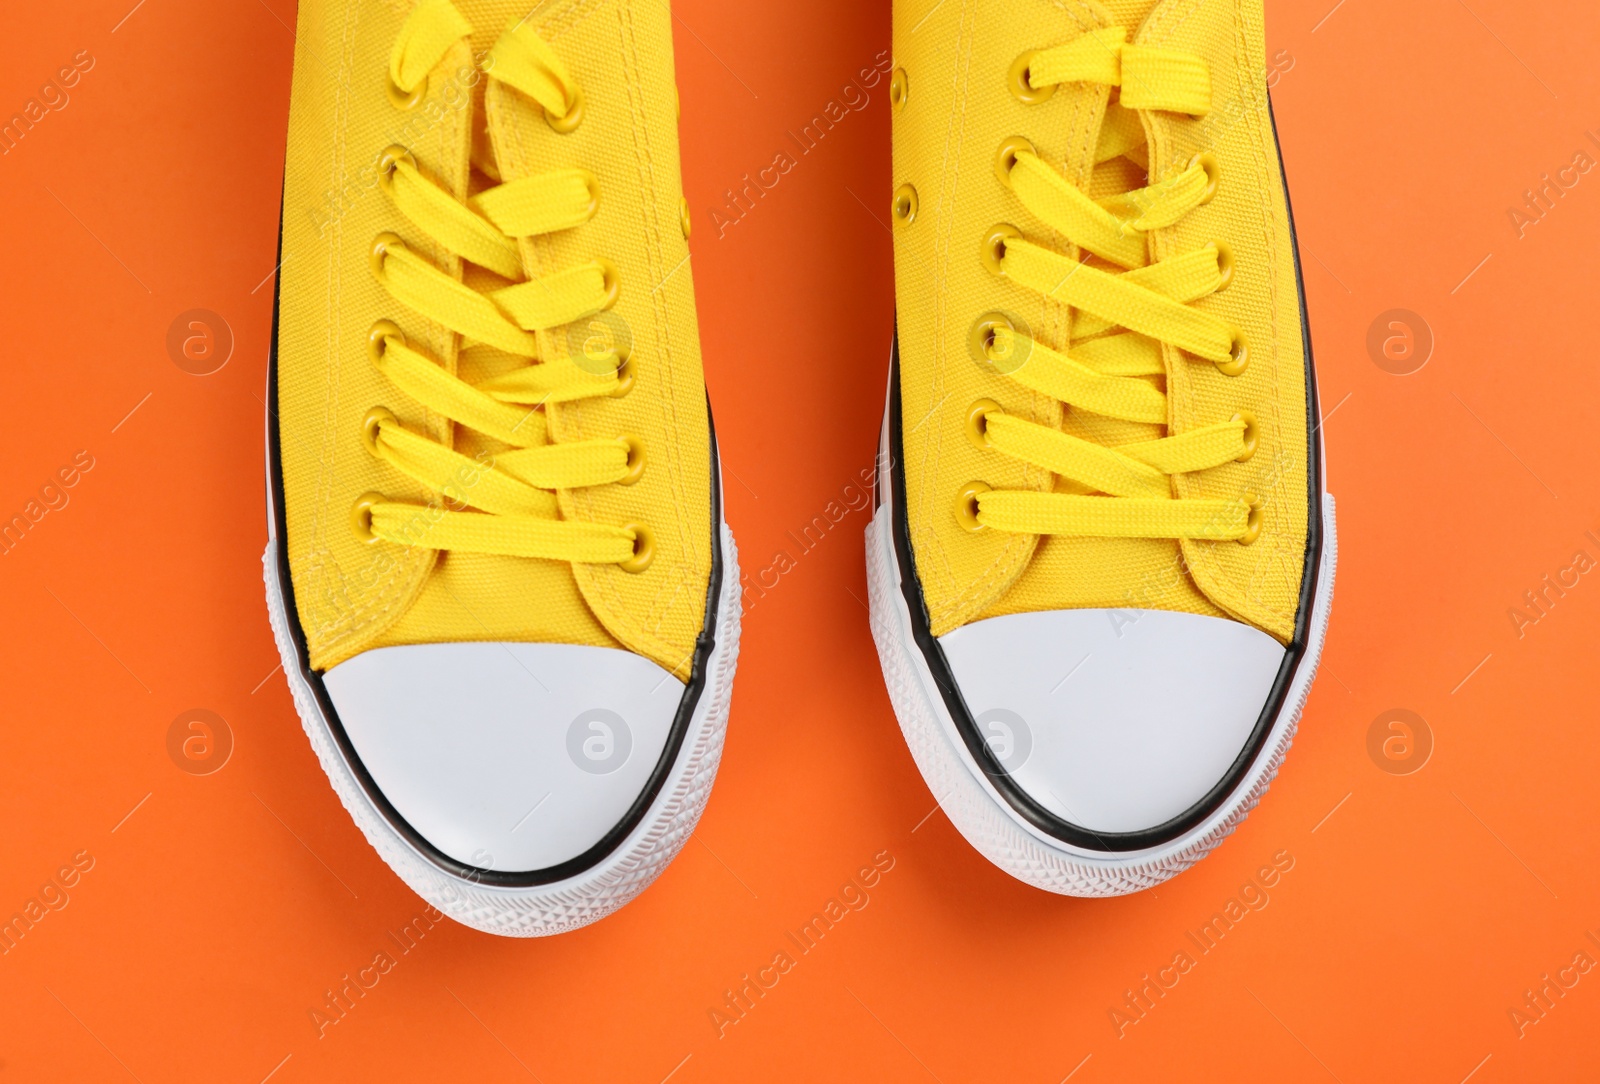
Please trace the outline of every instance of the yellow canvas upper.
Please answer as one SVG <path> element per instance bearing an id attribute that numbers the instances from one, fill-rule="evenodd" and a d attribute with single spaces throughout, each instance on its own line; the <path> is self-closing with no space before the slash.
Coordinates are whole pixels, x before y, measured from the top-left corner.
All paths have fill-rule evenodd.
<path id="1" fill-rule="evenodd" d="M 679 168 L 670 14 L 665 4 L 607 0 L 530 4 L 525 0 L 460 0 L 414 19 L 415 3 L 380 0 L 303 0 L 300 6 L 285 186 L 277 355 L 279 427 L 288 555 L 298 611 L 314 668 L 323 669 L 377 646 L 453 641 L 556 642 L 627 648 L 684 677 L 704 619 L 711 562 L 711 451 Z M 449 394 L 405 390 L 374 361 L 385 345 L 392 362 L 406 350 L 475 388 L 527 384 L 513 446 L 467 424 Z M 419 312 L 404 277 L 424 282 L 419 296 L 468 307 L 486 304 L 500 336 L 472 339 Z M 562 70 L 582 95 L 562 125 L 535 99 L 547 70 Z M 491 240 L 470 261 L 415 223 L 464 222 Z M 526 542 L 584 535 L 574 560 L 509 555 L 502 534 Z M 627 572 L 616 562 L 638 525 L 646 529 L 653 555 L 643 572 Z M 367 520 L 381 537 L 365 541 L 354 505 L 367 493 L 383 499 Z M 513 228 L 514 245 L 447 199 Z M 614 277 L 617 295 L 609 309 L 585 301 Z M 366 428 L 375 407 L 393 415 L 373 442 Z M 374 348 L 370 333 L 384 319 L 399 329 Z M 582 170 L 592 177 L 596 206 L 584 209 Z M 400 239 L 375 258 L 373 241 L 386 233 Z M 618 484 L 624 466 L 641 468 L 632 484 Z M 630 359 L 619 379 L 616 346 Z M 409 152 L 398 166 L 389 147 Z"/>
<path id="2" fill-rule="evenodd" d="M 896 4 L 893 42 L 904 88 L 893 117 L 897 319 L 907 516 L 919 579 L 935 635 L 999 614 L 1080 607 L 1165 609 L 1236 618 L 1286 642 L 1293 634 L 1307 540 L 1307 390 L 1299 291 L 1290 224 L 1268 104 L 1260 0 L 986 0 L 950 0 L 942 5 Z M 1122 376 L 1116 417 L 1038 391 L 1051 352 L 1112 375 L 1124 361 L 1090 343 L 1108 324 L 1062 300 L 1139 264 L 1194 267 L 1196 323 L 1241 330 L 1249 362 L 1237 376 L 1170 341 L 1171 314 L 1156 319 L 1166 341 L 1146 340 L 1151 375 Z M 1122 210 L 1116 197 L 1145 187 L 1175 197 L 1180 214 L 1145 231 L 1142 244 L 1109 234 L 1098 243 L 1123 266 L 1090 254 L 1058 231 L 1035 212 L 1048 206 L 1057 224 L 1092 202 Z M 996 311 L 1013 318 L 1040 353 L 1009 361 L 1031 371 L 1007 374 L 974 353 L 973 325 Z M 1116 510 L 1118 537 L 1022 530 L 1043 505 L 1028 493 L 1070 495 L 1074 525 Z M 1050 62 L 1072 77 L 1032 103 L 1019 100 L 1009 82 L 1019 55 L 1051 50 Z M 1126 502 L 1040 466 L 1039 460 L 1102 467 L 1146 503 Z M 963 527 L 957 494 L 974 481 L 997 490 L 970 506 L 1008 529 Z M 1017 227 L 1022 241 L 998 248 L 1015 273 L 1007 278 L 985 263 L 985 238 L 1000 224 Z M 1037 154 L 1006 181 L 997 172 L 997 152 L 1012 137 L 1023 137 Z M 1138 533 L 1181 507 L 1206 513 L 1180 536 Z M 1065 271 L 1034 289 L 1017 282 L 1030 259 L 1040 266 L 1059 252 Z M 1179 464 L 1160 474 L 1100 450 L 1119 447 Z M 1226 453 L 1250 428 L 1235 416 L 1254 418 L 1254 451 L 1247 458 Z M 1164 393 L 1165 417 L 1151 413 L 1130 382 Z M 989 437 L 972 438 L 973 406 L 989 400 Z M 1204 454 L 1191 445 L 1146 443 L 1179 436 L 1212 442 Z M 1194 189 L 1215 172 L 1214 198 L 1197 203 Z M 1260 532 L 1241 545 L 1250 500 Z M 1225 248 L 1232 256 L 1231 278 L 1217 290 Z M 1055 186 L 1079 189 L 1092 200 L 1070 199 Z"/>

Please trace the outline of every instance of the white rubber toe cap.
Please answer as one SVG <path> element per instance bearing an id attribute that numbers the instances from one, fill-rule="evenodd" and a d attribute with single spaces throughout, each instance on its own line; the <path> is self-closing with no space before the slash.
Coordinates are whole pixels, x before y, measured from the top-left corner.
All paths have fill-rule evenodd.
<path id="1" fill-rule="evenodd" d="M 448 643 L 384 648 L 363 653 L 328 670 L 323 680 L 341 723 L 362 762 L 389 803 L 428 844 L 457 861 L 479 868 L 519 872 L 543 870 L 583 855 L 622 821 L 645 787 L 665 747 L 686 685 L 652 661 L 624 650 L 560 644 Z"/>
<path id="2" fill-rule="evenodd" d="M 945 656 L 979 731 L 1012 780 L 1055 816 L 1091 832 L 1128 833 L 1153 829 L 1190 809 L 1227 775 L 1265 708 L 1285 656 L 1284 646 L 1257 629 L 1226 619 L 1165 611 L 1083 609 L 1009 615 L 976 622 L 940 637 Z"/>

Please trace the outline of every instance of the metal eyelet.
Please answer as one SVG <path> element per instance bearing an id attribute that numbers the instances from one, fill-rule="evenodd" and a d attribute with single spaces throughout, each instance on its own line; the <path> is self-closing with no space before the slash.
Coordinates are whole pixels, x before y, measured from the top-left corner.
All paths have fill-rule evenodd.
<path id="1" fill-rule="evenodd" d="M 1219 293 L 1227 288 L 1233 282 L 1235 267 L 1235 258 L 1231 246 L 1222 241 L 1212 241 L 1205 247 L 1216 251 L 1219 277 L 1220 281 L 1214 292 Z"/>
<path id="2" fill-rule="evenodd" d="M 605 289 L 605 296 L 601 307 L 602 311 L 611 309 L 616 303 L 620 294 L 620 272 L 616 265 L 610 260 L 600 258 L 595 261 L 601 267 Z"/>
<path id="3" fill-rule="evenodd" d="M 969 349 L 974 359 L 984 365 L 997 364 L 993 354 L 995 342 L 995 332 L 1001 328 L 1014 331 L 1014 327 L 1009 317 L 999 312 L 990 312 L 979 317 L 972 327 L 969 336 Z"/>
<path id="4" fill-rule="evenodd" d="M 619 563 L 618 567 L 625 572 L 637 574 L 646 570 L 652 562 L 655 553 L 653 535 L 644 524 L 631 523 L 623 526 L 623 530 L 632 532 L 634 536 L 632 557 Z"/>
<path id="5" fill-rule="evenodd" d="M 610 397 L 619 398 L 626 396 L 635 387 L 636 377 L 636 365 L 631 355 L 631 351 L 625 346 L 619 345 L 617 349 L 620 361 L 616 374 L 618 379 L 618 386 L 610 393 Z"/>
<path id="6" fill-rule="evenodd" d="M 687 241 L 690 237 L 692 224 L 689 204 L 686 198 L 680 198 L 680 224 L 683 238 Z"/>
<path id="7" fill-rule="evenodd" d="M 1025 323 L 1019 323 L 1020 318 L 1001 311 L 993 311 L 980 316 L 969 331 L 969 350 L 975 362 L 986 371 L 995 371 L 1007 375 L 1013 374 L 1025 364 L 1031 354 L 1032 346 L 1029 330 Z M 1003 355 L 996 353 L 996 334 L 1002 327 L 1013 335 L 1011 351 Z"/>
<path id="8" fill-rule="evenodd" d="M 380 366 L 388 348 L 387 339 L 397 338 L 402 345 L 406 344 L 406 337 L 397 324 L 385 318 L 374 323 L 369 331 L 368 338 L 369 358 L 375 366 Z"/>
<path id="9" fill-rule="evenodd" d="M 985 267 L 998 276 L 1005 277 L 1002 262 L 1005 255 L 1007 241 L 1024 237 L 1020 230 L 1008 224 L 1000 224 L 993 227 L 984 238 L 981 256 Z"/>
<path id="10" fill-rule="evenodd" d="M 1255 415 L 1247 411 L 1239 411 L 1232 416 L 1231 421 L 1243 421 L 1245 429 L 1242 435 L 1243 453 L 1237 457 L 1236 462 L 1244 462 L 1253 457 L 1257 450 L 1259 441 L 1259 424 Z"/>
<path id="11" fill-rule="evenodd" d="M 1198 165 L 1205 171 L 1207 179 L 1207 186 L 1199 202 L 1203 205 L 1210 202 L 1216 195 L 1220 179 L 1220 164 L 1215 155 L 1209 152 L 1202 152 L 1197 154 L 1189 161 L 1188 168 Z"/>
<path id="12" fill-rule="evenodd" d="M 989 492 L 991 487 L 981 482 L 970 482 L 958 492 L 955 507 L 956 519 L 966 531 L 976 533 L 986 529 L 985 525 L 978 521 L 979 507 L 978 499 L 982 493 Z"/>
<path id="13" fill-rule="evenodd" d="M 372 509 L 375 504 L 384 502 L 386 499 L 381 493 L 367 492 L 360 496 L 352 507 L 351 516 L 351 523 L 358 540 L 370 544 L 376 543 L 381 539 L 373 532 L 372 521 Z"/>
<path id="14" fill-rule="evenodd" d="M 362 422 L 362 442 L 367 451 L 375 457 L 379 455 L 377 441 L 383 424 L 399 426 L 398 418 L 387 408 L 377 406 L 368 411 Z"/>
<path id="15" fill-rule="evenodd" d="M 583 120 L 585 99 L 581 86 L 574 83 L 571 89 L 571 98 L 565 115 L 561 117 L 554 117 L 546 109 L 545 118 L 552 129 L 560 134 L 567 134 L 576 129 Z"/>
<path id="16" fill-rule="evenodd" d="M 908 183 L 900 186 L 896 191 L 892 206 L 892 213 L 898 225 L 907 226 L 915 219 L 919 205 L 918 195 L 914 186 Z"/>
<path id="17" fill-rule="evenodd" d="M 1236 377 L 1245 371 L 1249 363 L 1249 350 L 1247 340 L 1242 329 L 1234 326 L 1231 331 L 1230 356 L 1228 360 L 1214 362 L 1218 370 L 1227 376 Z"/>
<path id="18" fill-rule="evenodd" d="M 391 144 L 380 155 L 377 166 L 379 186 L 387 193 L 392 193 L 393 175 L 400 162 L 408 162 L 415 170 L 417 162 L 409 149 L 397 144 Z"/>
<path id="19" fill-rule="evenodd" d="M 1013 97 L 1025 104 L 1037 104 L 1049 99 L 1057 88 L 1053 83 L 1043 88 L 1034 88 L 1030 81 L 1030 66 L 1038 51 L 1029 51 L 1018 56 L 1012 65 L 1008 77 L 1008 86 Z"/>
<path id="20" fill-rule="evenodd" d="M 389 248 L 400 250 L 406 249 L 405 241 L 393 232 L 384 232 L 375 237 L 371 247 L 369 264 L 375 277 L 382 284 L 385 280 L 385 262 Z"/>
<path id="21" fill-rule="evenodd" d="M 397 109 L 404 111 L 415 109 L 422 101 L 426 94 L 428 81 L 425 77 L 412 91 L 405 91 L 395 84 L 392 78 L 386 75 L 385 80 L 387 96 L 392 105 Z"/>
<path id="22" fill-rule="evenodd" d="M 965 423 L 965 432 L 970 443 L 980 450 L 987 450 L 993 448 L 993 443 L 988 435 L 988 415 L 1005 413 L 1000 405 L 992 399 L 980 399 L 970 406 Z"/>
<path id="23" fill-rule="evenodd" d="M 1008 188 L 1012 187 L 1011 172 L 1016 167 L 1019 154 L 1025 152 L 1036 156 L 1037 152 L 1030 140 L 1020 136 L 1007 137 L 1001 144 L 995 162 L 995 172 L 1002 185 Z"/>
<path id="24" fill-rule="evenodd" d="M 897 68 L 892 72 L 889 89 L 889 96 L 893 107 L 897 110 L 903 107 L 908 97 L 909 90 L 907 74 L 903 68 Z"/>
<path id="25" fill-rule="evenodd" d="M 1245 534 L 1236 540 L 1240 545 L 1251 545 L 1258 539 L 1261 532 L 1264 520 L 1264 503 L 1253 494 L 1246 493 L 1243 498 L 1249 509 Z"/>
<path id="26" fill-rule="evenodd" d="M 618 438 L 627 450 L 627 465 L 628 473 L 618 480 L 617 485 L 630 486 L 638 482 L 642 476 L 646 465 L 646 454 L 644 444 L 640 438 L 631 435 Z"/>

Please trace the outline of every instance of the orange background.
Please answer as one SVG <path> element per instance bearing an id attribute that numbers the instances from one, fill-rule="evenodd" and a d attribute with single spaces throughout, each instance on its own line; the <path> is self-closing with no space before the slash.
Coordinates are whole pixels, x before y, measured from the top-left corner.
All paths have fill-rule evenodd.
<path id="1" fill-rule="evenodd" d="M 733 525 L 751 575 L 785 550 L 797 565 L 750 606 L 722 776 L 694 840 L 656 885 L 612 919 L 555 939 L 518 943 L 444 923 L 403 955 L 388 937 L 424 909 L 369 849 L 337 801 L 299 728 L 267 626 L 261 585 L 263 396 L 295 7 L 288 0 L 80 0 L 9 6 L 0 52 L 0 117 L 12 114 L 81 49 L 96 59 L 67 102 L 0 160 L 0 515 L 9 518 L 82 449 L 95 465 L 0 563 L 6 715 L 0 770 L 0 917 L 20 908 L 79 851 L 94 865 L 0 963 L 0 1081 L 281 1081 L 466 1079 L 564 1081 L 1213 1079 L 1474 1081 L 1593 1078 L 1600 971 L 1588 973 L 1520 1034 L 1510 1011 L 1582 951 L 1600 960 L 1595 791 L 1600 575 L 1585 573 L 1520 634 L 1507 612 L 1582 551 L 1600 560 L 1594 365 L 1600 173 L 1584 176 L 1519 238 L 1507 210 L 1600 138 L 1600 18 L 1592 4 L 1467 0 L 1269 0 L 1269 52 L 1281 51 L 1274 99 L 1299 227 L 1343 558 L 1323 669 L 1285 769 L 1259 809 L 1209 860 L 1157 890 L 1107 902 L 1054 897 L 1012 881 L 979 858 L 937 810 L 895 727 L 868 632 L 861 534 L 867 515 L 854 511 L 803 556 L 792 538 L 873 460 L 892 323 L 887 99 L 884 84 L 721 238 L 711 213 L 889 42 L 888 3 L 679 1 L 676 30 L 696 285 Z M 880 851 L 895 863 L 849 916 L 720 1037 L 709 1013 Z M 168 325 L 193 307 L 219 312 L 237 337 L 231 361 L 213 376 L 189 376 L 166 355 Z M 1427 366 L 1399 377 L 1373 363 L 1366 335 L 1380 312 L 1414 311 L 1437 341 Z M 172 720 L 194 707 L 221 714 L 236 745 L 212 775 L 183 772 L 166 747 Z M 1368 752 L 1368 727 L 1395 707 L 1420 714 L 1435 743 L 1420 771 L 1396 776 Z M 1223 941 L 1203 955 L 1186 938 L 1280 850 L 1295 864 Z M 321 1038 L 308 1010 L 386 947 L 398 964 Z M 1120 1036 L 1109 1010 L 1186 948 L 1198 964 Z"/>

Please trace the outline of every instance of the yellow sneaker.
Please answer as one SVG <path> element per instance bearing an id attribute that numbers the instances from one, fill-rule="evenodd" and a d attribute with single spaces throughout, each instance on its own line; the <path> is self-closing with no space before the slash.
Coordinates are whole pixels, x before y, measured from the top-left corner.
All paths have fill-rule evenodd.
<path id="1" fill-rule="evenodd" d="M 880 459 L 879 505 L 867 538 L 873 629 L 896 712 L 919 767 L 954 824 L 991 862 L 1039 888 L 1076 895 L 1122 894 L 1161 882 L 1201 858 L 1245 816 L 1277 772 L 1310 687 L 1329 616 L 1335 559 L 1334 506 L 1324 487 L 1316 396 L 1292 223 L 1267 94 L 1261 1 L 997 0 L 976 16 L 969 4 L 896 3 L 892 84 L 897 343 Z"/>
<path id="2" fill-rule="evenodd" d="M 722 516 L 717 454 L 703 384 L 680 174 L 670 14 L 665 4 L 616 0 L 529 9 L 525 0 L 301 0 L 288 142 L 268 451 L 271 538 L 265 561 L 269 608 L 297 708 L 337 793 L 375 849 L 417 893 L 460 922 L 495 933 L 530 937 L 579 927 L 616 909 L 647 887 L 683 845 L 704 807 L 720 756 L 739 633 L 736 554 Z"/>

